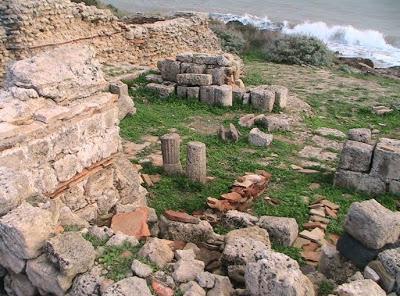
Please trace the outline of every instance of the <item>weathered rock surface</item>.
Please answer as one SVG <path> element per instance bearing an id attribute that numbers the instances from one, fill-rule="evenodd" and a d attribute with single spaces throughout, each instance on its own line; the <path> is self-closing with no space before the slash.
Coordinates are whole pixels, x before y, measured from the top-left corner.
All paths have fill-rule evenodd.
<path id="1" fill-rule="evenodd" d="M 62 273 L 68 276 L 75 277 L 77 274 L 86 272 L 93 266 L 95 258 L 95 251 L 91 243 L 86 240 L 77 232 L 67 232 L 52 238 L 47 241 L 45 247 L 45 251 L 49 259 L 60 271 Z"/>
<path id="2" fill-rule="evenodd" d="M 375 146 L 359 142 L 348 140 L 344 145 L 341 155 L 339 167 L 341 169 L 354 171 L 359 172 L 369 172 L 371 165 L 374 147 Z"/>
<path id="3" fill-rule="evenodd" d="M 347 232 L 367 247 L 374 249 L 379 249 L 389 243 L 393 243 L 397 241 L 400 235 L 400 213 L 396 212 L 393 212 L 379 204 L 376 200 L 372 199 L 372 200 L 361 202 L 354 202 L 351 206 L 346 217 L 344 227 Z"/>
<path id="4" fill-rule="evenodd" d="M 162 237 L 166 239 L 183 241 L 195 243 L 199 243 L 207 240 L 214 234 L 213 229 L 211 225 L 206 221 L 202 221 L 197 224 L 177 222 L 166 219 L 163 215 L 162 217 L 161 215 L 159 224 Z"/>
<path id="5" fill-rule="evenodd" d="M 315 294 L 313 286 L 311 282 L 300 270 L 298 263 L 284 254 L 269 251 L 264 254 L 264 258 L 256 262 L 250 263 L 246 266 L 245 279 L 247 288 L 251 295 L 263 295 L 268 296 L 285 295 L 308 296 L 314 296 Z"/>
<path id="6" fill-rule="evenodd" d="M 192 259 L 190 260 L 184 259 L 182 259 L 175 263 L 174 267 L 174 271 L 172 275 L 176 282 L 187 282 L 195 280 L 197 276 L 203 272 L 205 267 L 205 265 L 203 261 L 196 260 Z"/>
<path id="7" fill-rule="evenodd" d="M 102 295 L 105 296 L 134 296 L 132 295 L 139 296 L 152 296 L 151 292 L 147 285 L 145 280 L 137 277 L 129 277 L 117 282 L 109 287 Z"/>
<path id="8" fill-rule="evenodd" d="M 386 191 L 386 187 L 385 183 L 381 178 L 358 172 L 349 171 L 345 170 L 338 170 L 335 175 L 334 184 L 335 186 L 353 189 L 354 190 L 372 195 L 377 195 L 382 194 Z"/>
<path id="9" fill-rule="evenodd" d="M 215 283 L 213 288 L 208 291 L 207 296 L 229 296 L 233 294 L 234 290 L 232 285 L 228 277 L 219 275 L 215 275 Z"/>
<path id="10" fill-rule="evenodd" d="M 279 217 L 267 216 L 261 216 L 257 225 L 262 228 L 267 230 L 271 241 L 280 245 L 287 246 L 291 246 L 294 242 L 298 235 L 298 224 L 294 218 Z"/>
<path id="11" fill-rule="evenodd" d="M 23 296 L 33 296 L 37 295 L 37 289 L 34 287 L 25 274 L 19 274 L 9 273 L 4 279 L 4 289 L 8 295 Z"/>
<path id="12" fill-rule="evenodd" d="M 114 246 L 116 247 L 121 246 L 126 243 L 131 244 L 129 245 L 135 246 L 139 244 L 139 242 L 135 237 L 129 236 L 120 232 L 118 232 L 110 238 L 107 242 L 106 245 L 109 246 Z"/>
<path id="13" fill-rule="evenodd" d="M 259 218 L 249 214 L 239 211 L 235 210 L 231 210 L 227 212 L 226 212 L 222 219 L 224 224 L 225 225 L 230 228 L 242 228 L 251 226 L 255 226 L 259 219 Z"/>
<path id="14" fill-rule="evenodd" d="M 153 270 L 149 265 L 145 264 L 140 261 L 136 259 L 132 262 L 131 268 L 135 275 L 142 278 L 146 278 L 152 274 Z"/>
<path id="15" fill-rule="evenodd" d="M 263 132 L 257 128 L 254 128 L 250 131 L 249 136 L 249 143 L 255 146 L 261 147 L 265 147 L 269 146 L 272 143 L 273 139 L 273 135 L 271 134 L 267 134 Z"/>
<path id="16" fill-rule="evenodd" d="M 342 285 L 336 288 L 335 292 L 336 292 L 338 296 L 362 296 L 366 295 L 373 296 L 385 296 L 386 294 L 384 290 L 380 288 L 378 284 L 373 281 L 369 279 L 364 279 L 366 280 L 361 280 L 355 281 L 345 284 Z"/>
<path id="17" fill-rule="evenodd" d="M 104 280 L 101 276 L 87 272 L 76 277 L 71 288 L 68 292 L 67 296 L 96 296 L 100 295 L 100 291 L 102 282 Z"/>
<path id="18" fill-rule="evenodd" d="M 365 143 L 369 143 L 371 139 L 372 134 L 370 129 L 366 128 L 357 128 L 353 129 L 350 129 L 348 132 L 348 136 L 349 140 L 361 142 Z"/>
<path id="19" fill-rule="evenodd" d="M 164 268 L 165 265 L 173 260 L 174 254 L 169 245 L 167 241 L 161 239 L 155 238 L 149 238 L 145 244 L 139 252 L 139 256 L 147 258 L 152 262 L 156 264 L 160 268 Z"/>

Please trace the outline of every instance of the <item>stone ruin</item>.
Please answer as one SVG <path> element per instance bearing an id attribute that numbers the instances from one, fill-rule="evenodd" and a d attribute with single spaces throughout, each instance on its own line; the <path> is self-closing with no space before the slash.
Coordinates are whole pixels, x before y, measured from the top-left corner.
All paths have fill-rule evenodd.
<path id="1" fill-rule="evenodd" d="M 10 295 L 36 295 L 38 290 L 41 294 L 63 295 L 70 287 L 75 276 L 89 270 L 93 266 L 95 254 L 93 247 L 78 233 L 68 232 L 57 235 L 59 227 L 75 226 L 84 227 L 130 208 L 146 205 L 146 191 L 140 184 L 140 176 L 133 166 L 120 152 L 119 118 L 123 116 L 118 108 L 120 96 L 108 92 L 109 84 L 103 77 L 99 64 L 94 59 L 94 52 L 89 47 L 77 48 L 69 46 L 40 54 L 32 58 L 16 62 L 10 67 L 6 81 L 6 88 L 0 91 L 0 264 L 9 271 L 4 285 Z"/>
<path id="2" fill-rule="evenodd" d="M 172 56 L 186 51 L 217 52 L 221 50 L 218 39 L 208 27 L 208 18 L 206 14 L 183 13 L 177 14 L 171 19 L 142 24 L 120 19 L 113 15 L 109 10 L 99 9 L 93 6 L 86 6 L 82 3 L 77 4 L 66 0 L 1 0 L 0 5 L 0 80 L 5 72 L 6 66 L 10 61 L 26 58 L 52 48 L 66 44 L 89 45 L 96 49 L 97 57 L 102 64 L 112 64 L 129 63 L 137 65 L 152 65 L 162 58 Z"/>
<path id="3" fill-rule="evenodd" d="M 395 194 L 400 194 L 400 141 L 395 139 L 383 138 L 379 139 L 376 144 L 371 142 L 371 131 L 367 129 L 354 129 L 349 131 L 349 140 L 344 144 L 340 159 L 339 166 L 335 176 L 335 185 L 374 195 L 379 195 L 388 192 Z"/>
<path id="4" fill-rule="evenodd" d="M 160 74 L 151 74 L 146 76 L 147 82 L 151 82 L 146 87 L 156 92 L 162 97 L 167 97 L 175 94 L 179 97 L 184 98 L 191 98 L 210 105 L 215 105 L 228 107 L 233 105 L 233 101 L 237 100 L 245 105 L 250 104 L 256 109 L 265 112 L 272 112 L 274 108 L 282 110 L 287 107 L 289 97 L 287 88 L 282 86 L 274 85 L 262 85 L 247 89 L 241 79 L 243 65 L 241 60 L 236 56 L 229 54 L 187 53 L 177 55 L 175 59 L 165 59 L 158 62 L 158 69 Z"/>

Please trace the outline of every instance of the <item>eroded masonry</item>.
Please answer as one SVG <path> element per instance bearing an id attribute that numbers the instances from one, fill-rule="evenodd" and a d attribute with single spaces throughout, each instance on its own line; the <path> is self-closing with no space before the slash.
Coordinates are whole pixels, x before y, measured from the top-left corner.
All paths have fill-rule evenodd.
<path id="1" fill-rule="evenodd" d="M 182 13 L 171 19 L 145 24 L 133 24 L 120 20 L 109 11 L 70 2 L 66 0 L 3 0 L 0 4 L 0 80 L 4 73 L 7 63 L 12 60 L 26 58 L 45 50 L 66 44 L 91 45 L 96 49 L 97 56 L 101 63 L 131 63 L 141 65 L 155 64 L 159 59 L 171 56 L 187 51 L 213 52 L 221 50 L 217 38 L 208 28 L 207 16 L 199 14 Z"/>

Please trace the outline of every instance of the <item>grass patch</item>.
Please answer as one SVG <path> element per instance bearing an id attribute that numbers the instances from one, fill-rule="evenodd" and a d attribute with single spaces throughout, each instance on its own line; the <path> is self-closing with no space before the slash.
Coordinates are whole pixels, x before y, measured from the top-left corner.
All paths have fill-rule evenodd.
<path id="1" fill-rule="evenodd" d="M 333 293 L 334 289 L 334 285 L 330 282 L 325 280 L 325 281 L 320 282 L 319 286 L 318 295 L 319 296 L 327 296 Z"/>
<path id="2" fill-rule="evenodd" d="M 277 252 L 282 253 L 293 259 L 297 261 L 301 266 L 305 264 L 305 262 L 301 256 L 301 249 L 293 247 L 289 247 L 277 245 L 272 245 L 272 249 Z"/>

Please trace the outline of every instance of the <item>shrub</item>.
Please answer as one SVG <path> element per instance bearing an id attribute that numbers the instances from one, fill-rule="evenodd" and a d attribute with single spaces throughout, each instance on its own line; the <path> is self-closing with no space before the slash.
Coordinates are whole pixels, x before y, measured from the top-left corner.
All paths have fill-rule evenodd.
<path id="1" fill-rule="evenodd" d="M 318 66 L 325 66 L 330 65 L 333 61 L 333 54 L 322 41 L 312 37 L 296 35 L 292 36 L 282 35 L 280 37 L 265 44 L 264 49 L 265 56 L 267 60 L 278 63 L 293 64 L 301 65 L 304 64 Z"/>
<path id="2" fill-rule="evenodd" d="M 211 28 L 220 39 L 223 49 L 246 57 L 250 59 L 261 59 L 277 63 L 294 64 L 303 64 L 317 66 L 326 66 L 331 64 L 333 60 L 333 54 L 322 41 L 312 37 L 296 35 L 287 35 L 277 32 L 258 29 L 251 25 L 244 25 L 239 22 L 230 22 L 226 24 L 215 20 L 211 22 Z"/>

